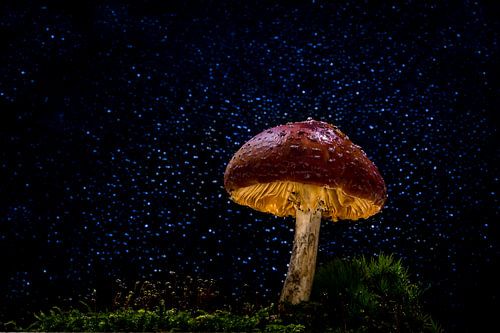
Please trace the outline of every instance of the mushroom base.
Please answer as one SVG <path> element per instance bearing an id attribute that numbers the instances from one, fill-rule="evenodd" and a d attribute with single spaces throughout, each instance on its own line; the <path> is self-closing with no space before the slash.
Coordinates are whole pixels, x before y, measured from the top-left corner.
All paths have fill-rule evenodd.
<path id="1" fill-rule="evenodd" d="M 296 207 L 304 211 L 320 209 L 322 218 L 335 220 L 344 219 L 356 220 L 360 218 L 366 218 L 378 212 L 382 207 L 369 200 L 353 196 L 346 193 L 340 187 L 334 188 L 309 184 L 303 184 L 296 182 L 285 181 L 281 182 L 262 183 L 240 188 L 231 192 L 231 196 L 232 200 L 240 204 L 248 206 L 259 211 L 273 214 L 279 216 L 296 216 Z"/>
<path id="2" fill-rule="evenodd" d="M 295 234 L 294 239 L 292 254 L 286 279 L 283 288 L 280 299 L 281 304 L 286 303 L 297 304 L 303 301 L 308 301 L 310 296 L 315 272 L 318 246 L 319 234 L 321 218 L 321 212 L 318 210 L 315 211 L 309 210 L 305 212 L 297 210 Z"/>

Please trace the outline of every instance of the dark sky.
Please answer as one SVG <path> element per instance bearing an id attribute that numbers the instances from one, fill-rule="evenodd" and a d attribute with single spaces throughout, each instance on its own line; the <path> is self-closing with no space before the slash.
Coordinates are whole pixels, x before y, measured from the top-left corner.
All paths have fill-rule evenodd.
<path id="1" fill-rule="evenodd" d="M 266 128 L 310 117 L 335 124 L 368 154 L 386 180 L 389 198 L 384 211 L 368 220 L 322 224 L 318 262 L 364 254 L 393 253 L 409 267 L 414 279 L 431 286 L 425 297 L 430 311 L 452 331 L 466 331 L 488 322 L 500 305 L 499 244 L 499 151 L 497 114 L 500 92 L 498 83 L 500 54 L 498 9 L 491 4 L 473 1 L 424 3 L 418 0 L 383 4 L 312 2 L 261 2 L 246 6 L 210 1 L 171 6 L 159 0 L 127 5 L 119 1 L 85 2 L 71 6 L 65 1 L 25 1 L 0 4 L 0 169 L 0 247 L 2 262 L 0 273 L 0 303 L 6 308 L 18 304 L 37 307 L 60 298 L 77 298 L 104 279 L 160 279 L 171 271 L 222 281 L 236 300 L 245 284 L 269 302 L 277 299 L 291 251 L 294 221 L 259 213 L 230 202 L 222 184 L 226 163 L 243 143 Z"/>

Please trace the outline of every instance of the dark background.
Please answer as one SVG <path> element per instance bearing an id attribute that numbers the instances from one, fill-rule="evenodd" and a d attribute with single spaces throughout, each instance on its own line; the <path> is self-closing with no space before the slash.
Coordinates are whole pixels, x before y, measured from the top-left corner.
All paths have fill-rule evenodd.
<path id="1" fill-rule="evenodd" d="M 389 198 L 383 212 L 360 222 L 322 223 L 318 262 L 323 263 L 336 256 L 349 257 L 361 254 L 393 253 L 409 266 L 413 279 L 429 287 L 425 295 L 426 308 L 450 332 L 476 332 L 496 324 L 500 305 L 498 125 L 495 119 L 499 106 L 499 10 L 492 3 L 407 1 L 394 3 L 270 2 L 241 4 L 211 1 L 176 4 L 166 1 L 146 1 L 126 4 L 118 1 L 27 1 L 0 2 L 0 232 L 0 319 L 4 321 L 68 300 L 75 302 L 90 290 L 118 278 L 128 280 L 161 279 L 171 271 L 222 281 L 229 296 L 237 302 L 245 284 L 263 303 L 277 300 L 286 269 L 293 235 L 293 218 L 280 219 L 230 203 L 223 187 L 223 172 L 231 156 L 245 141 L 266 128 L 311 117 L 336 124 L 365 150 L 381 171 L 388 187 Z"/>

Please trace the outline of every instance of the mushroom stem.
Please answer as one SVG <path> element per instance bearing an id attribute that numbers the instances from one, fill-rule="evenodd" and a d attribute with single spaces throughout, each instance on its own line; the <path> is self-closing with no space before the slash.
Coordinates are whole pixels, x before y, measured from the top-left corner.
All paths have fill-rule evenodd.
<path id="1" fill-rule="evenodd" d="M 296 224 L 292 255 L 290 261 L 287 275 L 280 298 L 280 304 L 286 303 L 297 304 L 303 301 L 308 301 L 310 296 L 316 265 L 320 225 L 322 213 L 320 209 L 313 211 L 312 210 L 302 211 L 296 208 Z"/>

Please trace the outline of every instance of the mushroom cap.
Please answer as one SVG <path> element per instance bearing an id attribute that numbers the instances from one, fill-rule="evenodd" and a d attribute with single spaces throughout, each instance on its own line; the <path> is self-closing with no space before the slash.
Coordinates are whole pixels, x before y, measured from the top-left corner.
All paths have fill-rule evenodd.
<path id="1" fill-rule="evenodd" d="M 231 159 L 224 174 L 224 185 L 232 200 L 239 204 L 249 206 L 256 210 L 280 216 L 295 216 L 297 210 L 322 210 L 322 218 L 329 218 L 333 220 L 366 218 L 379 212 L 387 198 L 385 183 L 377 168 L 368 158 L 361 148 L 350 141 L 348 137 L 335 126 L 321 121 L 309 120 L 301 122 L 289 123 L 271 128 L 260 133 L 244 144 Z"/>

